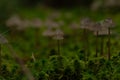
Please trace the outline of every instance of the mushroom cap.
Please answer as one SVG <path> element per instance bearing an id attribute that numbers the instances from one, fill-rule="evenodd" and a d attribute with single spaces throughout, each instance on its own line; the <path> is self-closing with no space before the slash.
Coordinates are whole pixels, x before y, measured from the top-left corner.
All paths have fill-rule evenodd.
<path id="1" fill-rule="evenodd" d="M 93 21 L 91 19 L 87 18 L 83 18 L 81 21 L 81 26 L 79 26 L 83 29 L 91 29 L 91 28 L 93 25 Z"/>
<path id="2" fill-rule="evenodd" d="M 90 30 L 93 31 L 97 32 L 98 30 L 98 33 L 101 29 L 102 31 L 102 27 L 100 23 L 101 22 L 97 22 L 92 25 L 94 26 L 91 26 Z"/>
<path id="3" fill-rule="evenodd" d="M 64 37 L 64 35 L 63 31 L 59 29 L 56 29 L 55 33 L 54 34 L 53 39 L 60 40 L 64 39 L 63 35 Z"/>
<path id="4" fill-rule="evenodd" d="M 48 37 L 52 37 L 54 35 L 54 31 L 48 28 L 49 29 L 47 29 L 43 32 L 43 36 Z"/>
<path id="5" fill-rule="evenodd" d="M 17 30 L 24 30 L 29 27 L 31 22 L 28 20 L 24 20 L 20 22 L 22 23 L 18 25 L 16 27 Z"/>
<path id="6" fill-rule="evenodd" d="M 18 15 L 14 15 L 12 16 L 6 21 L 6 25 L 9 27 L 17 26 L 21 24 L 21 20 L 19 16 Z"/>
<path id="7" fill-rule="evenodd" d="M 53 21 L 49 19 L 47 20 L 46 20 L 44 24 L 45 24 L 46 27 L 51 28 L 59 28 L 59 24 L 58 23 Z"/>
<path id="8" fill-rule="evenodd" d="M 102 27 L 103 25 L 103 28 L 111 28 L 115 27 L 115 24 L 111 18 L 108 18 L 102 21 L 101 22 Z"/>
<path id="9" fill-rule="evenodd" d="M 43 23 L 40 19 L 36 18 L 37 19 L 33 19 L 31 23 L 31 26 L 35 28 L 40 28 L 41 27 Z"/>

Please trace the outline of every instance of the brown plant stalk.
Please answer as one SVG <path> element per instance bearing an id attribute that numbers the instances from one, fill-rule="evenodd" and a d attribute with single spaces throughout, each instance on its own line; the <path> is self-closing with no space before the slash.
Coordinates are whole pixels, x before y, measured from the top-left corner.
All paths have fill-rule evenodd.
<path id="1" fill-rule="evenodd" d="M 111 33 L 110 35 L 111 31 L 110 33 L 110 28 L 108 28 L 108 58 L 110 61 L 111 55 L 111 38 L 110 40 Z"/>
<path id="2" fill-rule="evenodd" d="M 101 53 L 100 51 L 101 57 L 104 53 L 104 37 L 101 37 L 101 44 L 100 42 L 101 46 L 100 44 L 100 49 Z"/>
<path id="3" fill-rule="evenodd" d="M 83 46 L 85 59 L 85 63 L 88 59 L 88 55 L 89 53 L 88 48 L 88 42 L 89 44 L 87 31 L 86 29 L 83 29 Z"/>
<path id="4" fill-rule="evenodd" d="M 96 31 L 96 55 L 94 56 L 98 57 L 98 31 Z"/>
<path id="5" fill-rule="evenodd" d="M 60 55 L 60 40 L 57 40 L 58 50 L 58 55 Z"/>

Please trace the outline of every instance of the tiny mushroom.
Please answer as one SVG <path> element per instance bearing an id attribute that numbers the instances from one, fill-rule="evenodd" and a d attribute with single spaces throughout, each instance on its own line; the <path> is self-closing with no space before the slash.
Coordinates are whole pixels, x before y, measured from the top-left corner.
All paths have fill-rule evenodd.
<path id="1" fill-rule="evenodd" d="M 53 39 L 58 40 L 63 40 L 64 38 L 64 36 L 63 38 L 64 34 L 62 30 L 58 29 L 55 30 L 57 31 L 55 31 Z"/>
<path id="2" fill-rule="evenodd" d="M 86 29 L 91 30 L 91 29 L 93 25 L 93 21 L 91 19 L 87 18 L 83 18 L 81 21 L 81 29 Z"/>

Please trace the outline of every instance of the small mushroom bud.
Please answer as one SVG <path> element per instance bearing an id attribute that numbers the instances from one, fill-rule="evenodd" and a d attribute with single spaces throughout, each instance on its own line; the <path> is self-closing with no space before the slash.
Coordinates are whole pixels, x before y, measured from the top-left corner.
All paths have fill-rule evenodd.
<path id="1" fill-rule="evenodd" d="M 42 35 L 46 37 L 52 37 L 54 35 L 54 31 L 53 30 L 48 28 L 48 29 L 45 30 Z"/>

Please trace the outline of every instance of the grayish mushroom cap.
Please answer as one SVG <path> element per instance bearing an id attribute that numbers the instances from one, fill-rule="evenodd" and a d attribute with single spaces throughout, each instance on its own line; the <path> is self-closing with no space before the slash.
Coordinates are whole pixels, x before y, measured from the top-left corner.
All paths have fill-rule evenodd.
<path id="1" fill-rule="evenodd" d="M 94 26 L 91 26 L 91 31 L 93 31 L 97 32 L 98 30 L 98 32 L 102 30 L 102 26 L 101 26 L 100 22 L 97 22 L 92 25 Z"/>
<path id="2" fill-rule="evenodd" d="M 102 27 L 105 28 L 114 28 L 115 26 L 115 24 L 111 18 L 108 18 L 102 21 L 101 22 Z"/>
<path id="3" fill-rule="evenodd" d="M 49 19 L 45 21 L 44 25 L 48 28 L 59 28 L 59 24 Z"/>
<path id="4" fill-rule="evenodd" d="M 13 15 L 13 16 L 9 18 L 6 22 L 6 25 L 9 27 L 17 26 L 21 24 L 21 20 L 19 16 L 17 15 Z"/>
<path id="5" fill-rule="evenodd" d="M 35 28 L 41 28 L 43 24 L 43 22 L 38 18 L 34 19 L 33 19 L 31 23 L 31 26 Z"/>
<path id="6" fill-rule="evenodd" d="M 65 38 L 63 37 L 64 35 L 63 31 L 59 29 L 56 29 L 55 33 L 54 34 L 53 39 L 57 40 L 61 40 Z"/>
<path id="7" fill-rule="evenodd" d="M 87 29 L 91 30 L 91 29 L 93 25 L 94 24 L 92 20 L 88 18 L 85 18 L 81 20 L 81 26 L 79 26 L 83 29 Z"/>
<path id="8" fill-rule="evenodd" d="M 54 31 L 53 30 L 48 28 L 49 29 L 47 29 L 43 32 L 43 36 L 48 37 L 52 37 L 54 35 Z"/>

